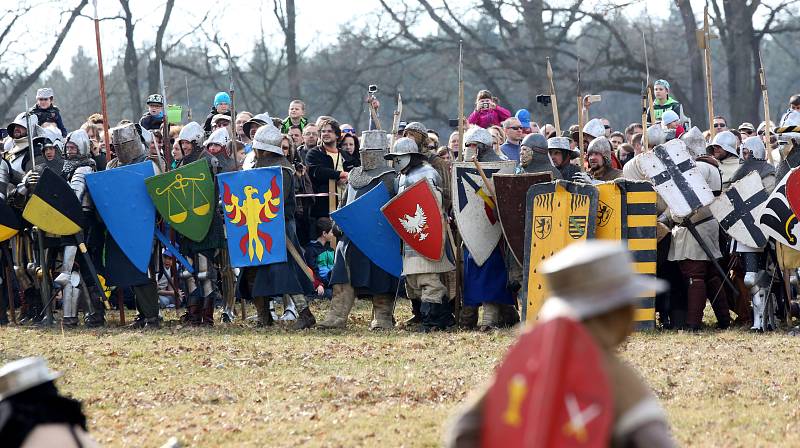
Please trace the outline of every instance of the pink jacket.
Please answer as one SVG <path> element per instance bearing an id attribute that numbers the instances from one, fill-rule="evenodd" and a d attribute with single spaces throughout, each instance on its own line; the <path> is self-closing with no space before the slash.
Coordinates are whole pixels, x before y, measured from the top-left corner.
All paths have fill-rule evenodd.
<path id="1" fill-rule="evenodd" d="M 493 109 L 486 109 L 479 111 L 473 111 L 468 118 L 468 123 L 477 125 L 483 128 L 487 128 L 493 125 L 501 125 L 503 121 L 511 117 L 510 111 L 498 105 Z"/>

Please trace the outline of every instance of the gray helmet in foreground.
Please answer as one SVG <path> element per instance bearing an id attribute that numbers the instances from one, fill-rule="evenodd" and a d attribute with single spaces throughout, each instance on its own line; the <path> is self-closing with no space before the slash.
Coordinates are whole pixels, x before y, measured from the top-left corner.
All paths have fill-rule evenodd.
<path id="1" fill-rule="evenodd" d="M 713 149 L 714 146 L 719 146 L 725 151 L 739 158 L 739 155 L 737 151 L 738 141 L 737 137 L 733 133 L 729 131 L 724 131 L 717 134 L 714 138 L 711 144 L 707 145 L 707 149 Z"/>
<path id="2" fill-rule="evenodd" d="M 265 124 L 258 128 L 254 136 L 252 144 L 253 149 L 258 150 L 271 152 L 280 155 L 284 155 L 283 151 L 281 148 L 281 140 L 284 138 L 280 131 L 272 124 L 272 120 L 267 116 L 265 122 Z"/>
<path id="3" fill-rule="evenodd" d="M 687 149 L 691 154 L 695 158 L 706 154 L 706 149 L 707 145 L 702 132 L 698 127 L 695 126 L 683 134 L 680 138 L 686 145 Z"/>
<path id="4" fill-rule="evenodd" d="M 760 136 L 751 136 L 744 140 L 742 144 L 743 148 L 747 149 L 750 153 L 752 158 L 758 160 L 766 160 L 766 150 L 765 145 Z"/>
<path id="5" fill-rule="evenodd" d="M 548 143 L 546 138 L 542 134 L 536 133 L 529 133 L 522 141 L 520 146 L 525 146 L 533 149 L 548 150 Z"/>
<path id="6" fill-rule="evenodd" d="M 142 137 L 136 125 L 132 123 L 127 123 L 110 129 L 111 139 L 111 143 L 114 147 L 115 154 L 120 164 L 126 165 L 131 163 L 142 157 L 146 152 Z"/>
<path id="7" fill-rule="evenodd" d="M 396 140 L 392 149 L 389 153 L 383 157 L 388 160 L 393 160 L 393 167 L 398 173 L 405 169 L 410 164 L 412 156 L 417 153 L 420 157 L 419 149 L 416 143 L 413 139 L 407 137 L 403 137 Z"/>
<path id="8" fill-rule="evenodd" d="M 189 122 L 183 127 L 179 133 L 178 141 L 188 141 L 194 144 L 199 147 L 203 143 L 204 131 L 202 127 L 199 123 L 195 122 Z"/>
<path id="9" fill-rule="evenodd" d="M 360 140 L 362 144 L 359 151 L 361 166 L 364 171 L 368 171 L 381 167 L 386 167 L 385 157 L 388 153 L 389 142 L 387 132 L 380 130 L 363 131 Z"/>

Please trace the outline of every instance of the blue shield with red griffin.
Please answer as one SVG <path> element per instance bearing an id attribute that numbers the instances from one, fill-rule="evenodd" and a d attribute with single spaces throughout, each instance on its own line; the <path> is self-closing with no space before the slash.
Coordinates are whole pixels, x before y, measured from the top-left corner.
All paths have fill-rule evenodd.
<path id="1" fill-rule="evenodd" d="M 218 174 L 217 179 L 225 217 L 228 251 L 232 267 L 247 267 L 284 262 L 287 261 L 284 204 L 283 180 L 280 166 Z"/>

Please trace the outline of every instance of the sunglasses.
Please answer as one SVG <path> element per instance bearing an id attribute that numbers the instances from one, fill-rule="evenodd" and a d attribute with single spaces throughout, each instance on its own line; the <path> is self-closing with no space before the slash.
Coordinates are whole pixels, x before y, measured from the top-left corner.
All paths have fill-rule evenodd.
<path id="1" fill-rule="evenodd" d="M 355 129 L 353 128 L 345 128 L 341 130 L 343 131 L 341 132 L 350 133 L 355 133 Z"/>
<path id="2" fill-rule="evenodd" d="M 718 123 L 713 124 L 714 128 L 721 128 L 726 127 L 726 124 Z"/>
<path id="3" fill-rule="evenodd" d="M 520 130 L 523 128 L 520 126 L 511 126 L 506 129 Z"/>
<path id="4" fill-rule="evenodd" d="M 611 129 L 611 126 L 609 125 L 604 125 L 604 128 L 607 129 Z"/>

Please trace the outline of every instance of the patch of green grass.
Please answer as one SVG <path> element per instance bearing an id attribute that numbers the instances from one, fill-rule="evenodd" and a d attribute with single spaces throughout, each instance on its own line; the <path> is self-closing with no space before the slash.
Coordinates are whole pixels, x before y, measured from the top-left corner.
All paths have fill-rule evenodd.
<path id="1" fill-rule="evenodd" d="M 64 393 L 82 400 L 92 434 L 105 446 L 157 446 L 173 435 L 190 446 L 438 446 L 443 423 L 470 391 L 487 380 L 515 337 L 515 332 L 418 334 L 400 330 L 376 333 L 367 330 L 370 314 L 369 305 L 359 301 L 346 330 L 294 332 L 279 326 L 260 330 L 238 323 L 207 328 L 183 328 L 174 322 L 157 331 L 133 331 L 116 328 L 114 320 L 106 330 L 42 330 L 12 326 L 0 329 L 0 363 L 32 354 L 46 357 L 52 368 L 65 372 L 57 384 Z M 799 445 L 800 437 L 793 429 L 798 417 L 795 367 L 800 359 L 795 339 L 782 333 L 760 335 L 733 330 L 700 334 L 670 333 L 635 334 L 623 349 L 622 355 L 638 368 L 661 399 L 680 444 L 696 446 Z M 398 304 L 398 322 L 409 317 L 407 302 Z M 312 305 L 318 319 L 323 317 L 328 304 Z"/>

